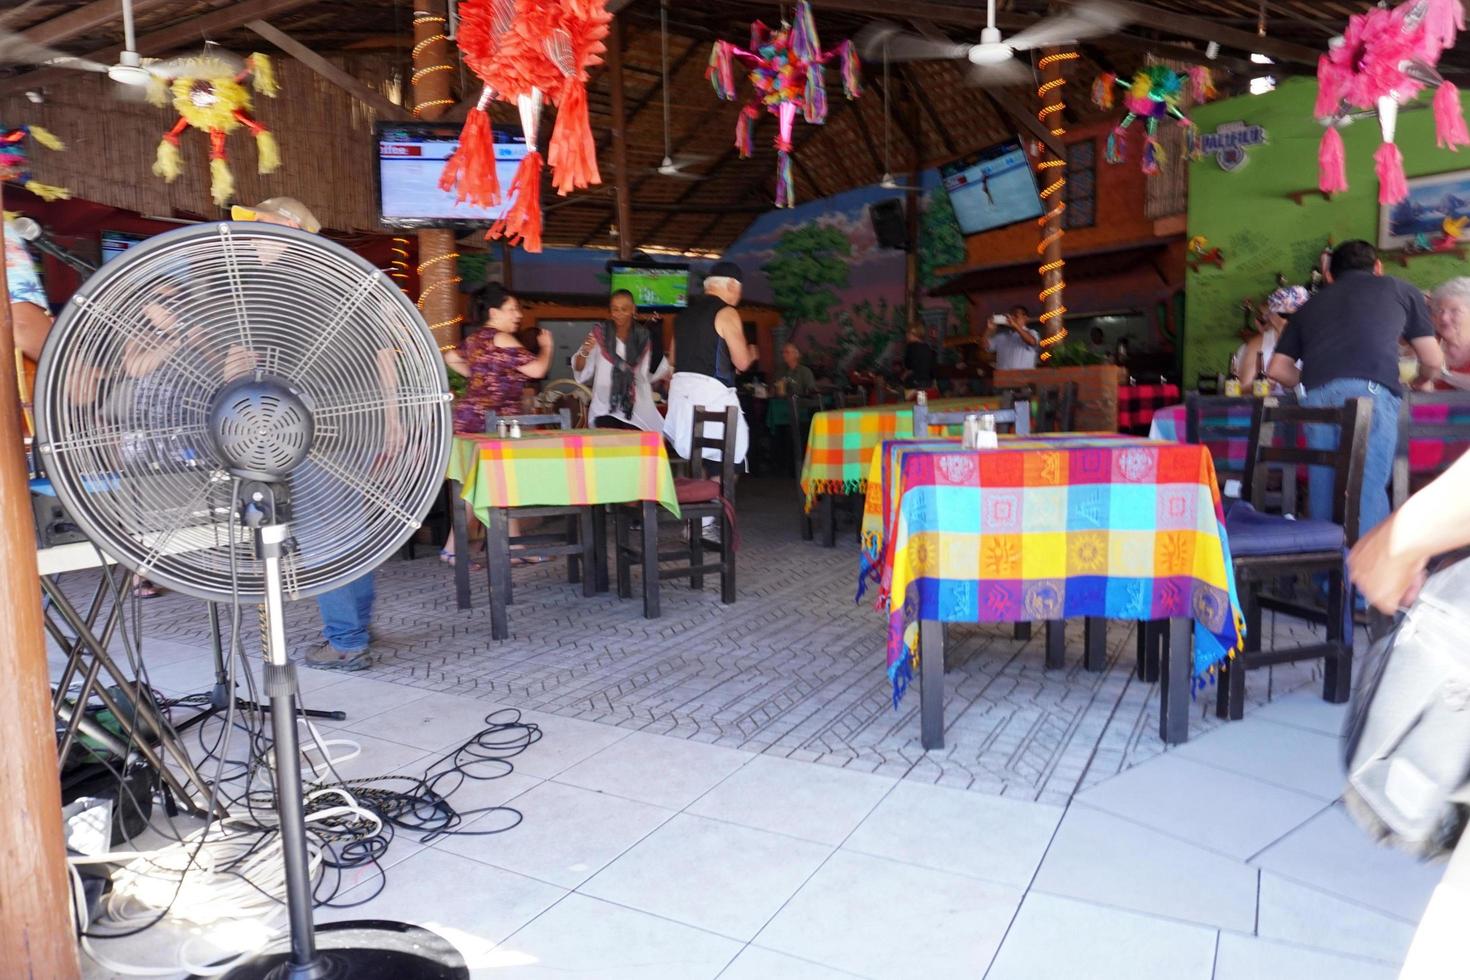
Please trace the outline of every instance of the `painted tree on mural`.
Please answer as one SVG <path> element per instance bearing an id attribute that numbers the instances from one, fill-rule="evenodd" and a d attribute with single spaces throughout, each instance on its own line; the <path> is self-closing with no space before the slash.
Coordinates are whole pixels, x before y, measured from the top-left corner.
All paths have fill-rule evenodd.
<path id="1" fill-rule="evenodd" d="M 825 322 L 841 301 L 836 290 L 848 285 L 852 246 L 848 238 L 837 228 L 825 225 L 809 224 L 785 231 L 776 242 L 774 257 L 761 267 L 768 279 L 774 300 L 782 312 L 789 339 L 795 336 L 803 324 Z"/>
<path id="2" fill-rule="evenodd" d="M 959 227 L 949 195 L 942 184 L 927 194 L 921 216 L 920 245 L 918 253 L 918 271 L 920 284 L 927 290 L 934 288 L 944 278 L 936 273 L 937 269 L 963 262 L 966 257 L 964 239 Z M 954 323 L 963 323 L 966 315 L 967 300 L 962 296 L 947 297 Z"/>

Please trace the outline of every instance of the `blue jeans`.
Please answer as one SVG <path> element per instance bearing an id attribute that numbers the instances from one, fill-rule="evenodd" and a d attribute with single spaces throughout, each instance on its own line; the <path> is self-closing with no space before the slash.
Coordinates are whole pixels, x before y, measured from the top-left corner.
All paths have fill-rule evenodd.
<path id="1" fill-rule="evenodd" d="M 1378 383 L 1359 379 L 1338 379 L 1307 392 L 1301 404 L 1311 407 L 1340 407 L 1353 398 L 1367 396 L 1372 402 L 1372 418 L 1364 466 L 1359 518 L 1359 535 L 1365 534 L 1388 517 L 1390 512 L 1389 487 L 1397 444 L 1400 397 Z M 1312 467 L 1309 474 L 1309 511 L 1311 518 L 1332 520 L 1335 476 L 1327 467 Z M 1334 449 L 1339 438 L 1330 425 L 1309 425 L 1306 434 L 1308 445 L 1314 449 Z"/>
<path id="2" fill-rule="evenodd" d="M 345 654 L 361 653 L 369 647 L 369 631 L 375 594 L 374 573 L 370 572 L 346 585 L 317 596 L 323 627 L 323 635 L 334 649 Z"/>

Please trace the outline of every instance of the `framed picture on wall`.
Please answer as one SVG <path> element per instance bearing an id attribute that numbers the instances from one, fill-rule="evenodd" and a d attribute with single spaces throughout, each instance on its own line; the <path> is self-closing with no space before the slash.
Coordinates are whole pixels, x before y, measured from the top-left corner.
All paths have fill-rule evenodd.
<path id="1" fill-rule="evenodd" d="M 1444 221 L 1470 215 L 1470 169 L 1408 179 L 1409 196 L 1398 204 L 1381 206 L 1378 247 L 1384 250 L 1404 249 L 1413 246 L 1417 237 L 1424 234 L 1431 241 L 1442 236 Z M 1461 240 L 1470 239 L 1470 235 L 1464 235 Z"/>

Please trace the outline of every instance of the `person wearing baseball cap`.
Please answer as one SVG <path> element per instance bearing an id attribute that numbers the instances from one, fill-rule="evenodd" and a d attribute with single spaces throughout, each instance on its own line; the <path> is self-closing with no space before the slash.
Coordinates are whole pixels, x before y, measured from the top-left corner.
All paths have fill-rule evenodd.
<path id="1" fill-rule="evenodd" d="M 1303 286 L 1281 286 L 1271 293 L 1256 318 L 1257 333 L 1246 340 L 1237 351 L 1234 357 L 1235 372 L 1243 390 L 1249 390 L 1256 377 L 1258 361 L 1269 365 L 1281 333 L 1290 319 L 1312 296 Z M 1272 394 L 1279 394 L 1282 390 L 1281 385 L 1272 382 Z"/>
<path id="2" fill-rule="evenodd" d="M 320 233 L 322 227 L 320 222 L 309 208 L 296 198 L 285 196 L 278 196 L 267 199 L 252 207 L 236 205 L 231 208 L 231 218 L 236 221 L 257 221 L 283 225 L 301 229 L 314 234 Z"/>
<path id="3" fill-rule="evenodd" d="M 737 307 L 741 299 L 743 271 L 736 263 L 726 260 L 715 263 L 703 281 L 703 294 L 691 297 L 687 307 L 676 316 L 673 341 L 666 356 L 674 370 L 670 383 L 664 433 L 681 457 L 690 458 L 693 416 L 696 407 L 712 410 L 739 405 L 734 376 L 750 367 L 757 359 L 746 339 Z M 743 462 L 748 446 L 748 427 L 742 413 L 736 438 L 736 463 Z M 718 450 L 705 449 L 706 459 L 719 460 Z"/>

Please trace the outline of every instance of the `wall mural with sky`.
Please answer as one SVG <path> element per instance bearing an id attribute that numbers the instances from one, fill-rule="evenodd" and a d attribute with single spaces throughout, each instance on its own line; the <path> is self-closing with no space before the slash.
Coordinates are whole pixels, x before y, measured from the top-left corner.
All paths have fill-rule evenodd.
<path id="1" fill-rule="evenodd" d="M 816 364 L 845 371 L 880 366 L 900 345 L 907 322 L 904 304 L 905 252 L 879 247 L 868 213 L 870 204 L 904 196 L 904 192 L 873 185 L 761 215 L 725 254 L 745 269 L 744 295 L 748 300 L 775 306 L 782 311 L 785 335 L 795 340 Z M 605 295 L 609 284 L 603 268 L 611 256 L 606 250 L 563 248 L 535 255 L 518 252 L 513 257 L 513 281 L 520 292 Z M 965 261 L 964 242 L 936 170 L 922 176 L 919 276 L 922 287 L 933 286 L 943 279 L 934 270 Z M 947 313 L 949 324 L 961 323 L 966 312 L 964 298 L 921 300 L 924 307 Z M 696 282 L 708 263 L 694 262 Z"/>

